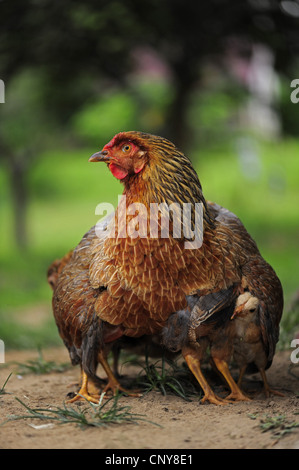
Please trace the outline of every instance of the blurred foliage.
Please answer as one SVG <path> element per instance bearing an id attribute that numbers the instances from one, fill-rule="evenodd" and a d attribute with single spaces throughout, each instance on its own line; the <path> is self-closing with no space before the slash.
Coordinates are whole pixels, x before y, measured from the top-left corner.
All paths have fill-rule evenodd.
<path id="1" fill-rule="evenodd" d="M 14 235 L 20 247 L 24 248 L 28 244 L 26 224 L 27 215 L 28 185 L 27 178 L 41 148 L 49 148 L 52 144 L 54 135 L 59 137 L 59 131 L 55 119 L 49 117 L 44 101 L 43 79 L 38 72 L 28 68 L 14 76 L 5 91 L 5 105 L 0 106 L 0 162 L 3 162 L 8 174 L 8 180 L 12 197 L 12 204 L 14 212 Z"/>
<path id="2" fill-rule="evenodd" d="M 107 136 L 111 136 L 119 132 L 119 129 L 125 129 L 134 128 L 136 121 L 136 111 L 137 103 L 132 100 L 129 95 L 124 92 L 117 92 L 109 94 L 95 102 L 84 107 L 85 108 L 74 117 L 74 127 L 77 135 L 83 137 L 85 141 L 96 146 L 99 146 L 99 142 L 107 140 Z"/>
<path id="3" fill-rule="evenodd" d="M 1 125 L 0 132 L 1 146 L 10 149 L 10 152 L 22 153 L 25 149 L 29 149 L 33 152 L 41 148 L 41 145 L 49 146 L 53 139 L 53 135 L 51 135 L 51 128 L 57 132 L 55 128 L 55 121 L 49 119 L 46 107 L 43 103 L 43 83 L 42 78 L 36 70 L 26 69 L 13 77 L 6 89 L 5 96 L 6 100 L 5 105 L 0 108 Z M 5 157 L 3 151 L 1 157 Z"/>
<path id="4" fill-rule="evenodd" d="M 46 0 L 11 1 L 3 0 L 0 4 L 0 75 L 5 82 L 28 66 L 37 68 L 44 76 L 48 112 L 54 112 L 62 124 L 89 99 L 103 93 L 104 89 L 111 83 L 128 88 L 135 64 L 133 51 L 141 47 L 150 47 L 156 51 L 169 69 L 171 79 L 174 85 L 173 99 L 169 106 L 166 123 L 163 134 L 170 138 L 176 137 L 178 145 L 186 143 L 187 128 L 185 122 L 190 96 L 201 77 L 202 66 L 208 59 L 223 66 L 223 54 L 233 43 L 244 49 L 243 54 L 249 55 L 253 42 L 266 44 L 275 52 L 276 68 L 286 72 L 298 53 L 299 41 L 298 16 L 283 5 L 289 2 L 254 0 L 211 0 L 207 2 L 195 2 L 191 0 L 145 0 L 141 2 L 137 0 L 65 0 L 61 2 Z"/>

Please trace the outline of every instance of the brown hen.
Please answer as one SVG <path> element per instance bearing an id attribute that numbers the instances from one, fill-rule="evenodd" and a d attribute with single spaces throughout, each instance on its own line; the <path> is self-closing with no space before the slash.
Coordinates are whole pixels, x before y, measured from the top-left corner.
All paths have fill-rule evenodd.
<path id="1" fill-rule="evenodd" d="M 135 131 L 118 133 L 100 152 L 93 155 L 89 161 L 105 161 L 114 176 L 124 184 L 123 198 L 119 205 L 114 218 L 107 222 L 104 230 L 100 228 L 98 237 L 91 231 L 85 236 L 74 252 L 70 261 L 62 270 L 59 276 L 53 299 L 54 314 L 61 335 L 75 360 L 81 360 L 83 369 L 87 374 L 93 374 L 99 356 L 103 350 L 105 343 L 123 334 L 133 337 L 155 334 L 161 331 L 171 313 L 187 308 L 187 296 L 194 294 L 201 296 L 232 288 L 236 295 L 243 292 L 243 267 L 259 252 L 252 239 L 241 231 L 237 219 L 229 223 L 211 205 L 206 204 L 198 177 L 189 159 L 169 141 L 160 137 Z M 164 211 L 158 211 L 156 231 L 150 218 L 152 204 L 164 204 Z M 165 238 L 165 212 L 173 203 L 176 208 L 170 212 L 169 236 Z M 180 217 L 186 204 L 191 208 L 189 230 L 185 219 Z M 204 241 L 195 247 L 196 234 L 200 228 Z M 196 210 L 199 204 L 202 209 L 202 218 L 198 220 Z M 186 359 L 190 366 L 191 356 L 186 355 Z"/>

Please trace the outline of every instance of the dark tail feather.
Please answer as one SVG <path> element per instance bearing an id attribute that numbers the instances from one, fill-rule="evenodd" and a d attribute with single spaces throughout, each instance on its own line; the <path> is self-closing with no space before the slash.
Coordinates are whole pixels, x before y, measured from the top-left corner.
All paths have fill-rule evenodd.
<path id="1" fill-rule="evenodd" d="M 90 377 L 97 380 L 96 371 L 98 363 L 98 354 L 103 346 L 102 335 L 103 324 L 95 314 L 93 320 L 86 333 L 83 339 L 81 349 L 82 347 L 82 367 L 84 371 Z"/>
<path id="2" fill-rule="evenodd" d="M 246 371 L 247 373 L 251 374 L 259 372 L 259 371 L 256 365 L 252 362 L 253 363 L 248 364 Z M 272 359 L 268 361 L 266 366 L 265 369 L 266 371 L 272 364 Z"/>

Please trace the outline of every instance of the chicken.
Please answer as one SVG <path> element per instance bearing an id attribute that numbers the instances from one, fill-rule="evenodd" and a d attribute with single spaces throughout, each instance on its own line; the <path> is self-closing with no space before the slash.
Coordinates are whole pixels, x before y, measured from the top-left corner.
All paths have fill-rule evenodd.
<path id="1" fill-rule="evenodd" d="M 207 401 L 217 404 L 223 404 L 231 400 L 249 400 L 240 389 L 242 378 L 247 366 L 252 362 L 256 364 L 263 378 L 266 394 L 270 393 L 265 374 L 265 369 L 271 365 L 279 335 L 279 325 L 283 308 L 283 294 L 281 284 L 272 267 L 263 259 L 240 220 L 234 214 L 215 204 L 207 203 L 214 210 L 215 220 L 220 220 L 224 223 L 235 227 L 234 232 L 251 246 L 252 257 L 242 268 L 242 288 L 234 286 L 203 296 L 198 296 L 194 307 L 185 310 L 183 315 L 179 312 L 179 317 L 185 326 L 178 332 L 175 326 L 177 322 L 177 313 L 171 315 L 162 335 L 164 345 L 172 350 L 177 351 L 181 349 L 188 365 L 200 384 L 204 392 L 203 402 Z M 204 377 L 200 367 L 201 362 L 208 346 L 213 360 L 217 368 L 225 378 L 231 390 L 230 395 L 224 400 L 216 396 Z M 241 368 L 240 378 L 237 385 L 231 375 L 228 365 L 232 354 Z M 239 294 L 243 288 L 244 293 Z"/>
<path id="2" fill-rule="evenodd" d="M 64 267 L 59 276 L 53 299 L 54 315 L 61 335 L 75 360 L 81 360 L 83 369 L 87 375 L 93 375 L 97 360 L 107 342 L 123 335 L 135 337 L 158 334 L 165 325 L 171 313 L 186 309 L 188 296 L 195 294 L 199 297 L 234 287 L 235 294 L 243 293 L 243 268 L 258 251 L 253 240 L 241 231 L 237 221 L 227 223 L 218 216 L 217 209 L 207 204 L 197 175 L 189 159 L 169 141 L 157 136 L 133 131 L 119 133 L 99 152 L 90 157 L 91 162 L 105 162 L 112 174 L 124 184 L 123 196 L 113 217 L 96 237 L 91 231 L 83 239 L 75 250 L 69 263 Z M 189 366 L 197 361 L 190 352 L 184 356 Z M 169 235 L 165 236 L 165 230 L 169 212 Z"/>
<path id="3" fill-rule="evenodd" d="M 234 331 L 233 346 L 233 356 L 236 363 L 240 369 L 240 374 L 237 386 L 241 387 L 243 376 L 247 368 L 252 372 L 259 371 L 263 381 L 265 394 L 268 398 L 272 394 L 280 396 L 284 396 L 282 393 L 270 388 L 266 375 L 265 370 L 269 368 L 273 359 L 273 354 L 267 354 L 262 337 L 262 333 L 259 322 L 260 312 L 262 308 L 259 299 L 248 292 L 246 292 L 238 297 L 235 310 L 233 316 Z M 268 335 L 278 330 L 279 317 L 275 319 L 277 323 L 274 328 L 269 329 Z"/>

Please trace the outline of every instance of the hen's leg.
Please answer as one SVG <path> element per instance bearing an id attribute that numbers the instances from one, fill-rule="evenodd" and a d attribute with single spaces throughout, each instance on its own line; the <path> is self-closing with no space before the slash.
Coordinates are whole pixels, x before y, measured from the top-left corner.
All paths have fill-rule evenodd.
<path id="1" fill-rule="evenodd" d="M 223 376 L 227 382 L 230 388 L 231 392 L 226 398 L 226 400 L 228 400 L 232 399 L 238 401 L 250 401 L 250 399 L 241 391 L 239 387 L 234 380 L 230 372 L 227 362 L 223 360 L 216 357 L 213 357 L 216 366 L 219 371 Z"/>
<path id="2" fill-rule="evenodd" d="M 78 393 L 71 399 L 67 400 L 67 403 L 73 403 L 77 401 L 87 400 L 93 403 L 98 403 L 99 401 L 99 396 L 96 397 L 89 394 L 88 389 L 88 378 L 87 374 L 83 371 L 82 372 L 82 380 L 80 389 Z"/>
<path id="3" fill-rule="evenodd" d="M 107 361 L 107 360 L 102 351 L 98 353 L 98 360 L 100 364 L 101 364 L 107 375 L 108 381 L 108 383 L 102 392 L 106 392 L 111 389 L 114 396 L 116 394 L 118 390 L 123 392 L 127 395 L 133 397 L 138 397 L 142 396 L 140 393 L 127 390 L 121 386 L 121 385 L 116 378 L 111 369 Z"/>
<path id="4" fill-rule="evenodd" d="M 210 403 L 218 405 L 223 405 L 228 403 L 224 400 L 216 395 L 211 388 L 205 378 L 201 370 L 200 361 L 194 354 L 190 353 L 190 351 L 186 352 L 183 351 L 183 354 L 189 368 L 199 383 L 204 392 L 204 396 L 201 400 L 202 404 L 206 401 L 210 402 Z"/>

